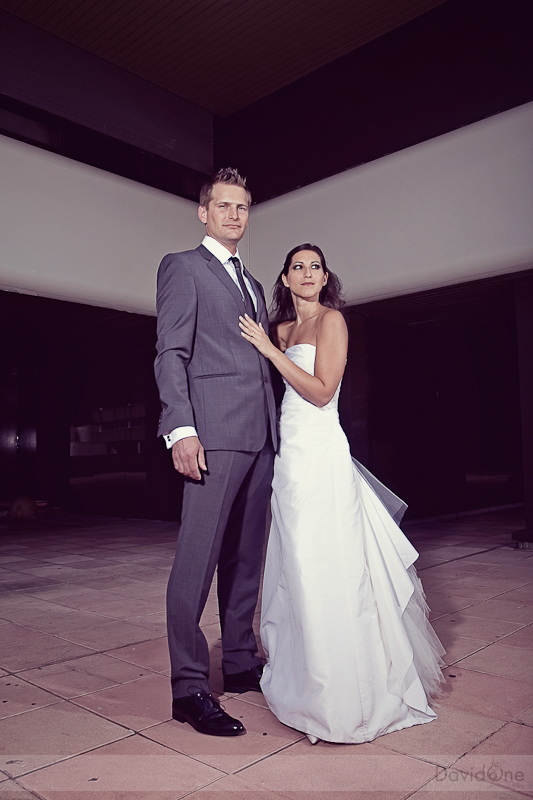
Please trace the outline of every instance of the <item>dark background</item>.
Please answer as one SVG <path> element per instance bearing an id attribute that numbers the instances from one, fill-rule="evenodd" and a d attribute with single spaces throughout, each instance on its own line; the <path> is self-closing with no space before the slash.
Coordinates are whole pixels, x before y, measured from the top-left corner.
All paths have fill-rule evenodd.
<path id="1" fill-rule="evenodd" d="M 533 3 L 529 0 L 448 0 L 437 7 L 237 111 L 215 114 L 187 103 L 155 86 L 149 104 L 145 80 L 134 103 L 136 76 L 0 9 L 0 133 L 195 201 L 209 166 L 235 165 L 248 177 L 256 203 L 533 100 Z M 355 455 L 408 502 L 410 517 L 424 517 L 521 502 L 526 488 L 528 527 L 533 528 L 533 275 L 533 270 L 346 308 L 350 336 L 349 360 L 341 396 L 341 418 Z M 151 317 L 0 291 L 0 501 L 6 510 L 16 497 L 27 496 L 47 507 L 89 513 L 174 519 L 179 515 L 182 486 L 161 440 L 155 438 L 159 406 L 152 370 L 156 321 Z M 174 158 L 168 135 L 174 113 L 204 126 L 202 146 Z M 92 107 L 75 85 L 76 76 L 90 86 Z M 119 116 L 112 87 L 123 87 Z M 144 134 L 144 146 L 134 144 L 137 130 Z"/>
<path id="2" fill-rule="evenodd" d="M 349 359 L 341 394 L 340 413 L 354 455 L 409 504 L 408 518 L 417 518 L 521 502 L 523 498 L 522 441 L 516 297 L 526 283 L 533 284 L 533 271 L 345 308 L 350 335 Z M 182 485 L 161 439 L 156 439 L 159 404 L 153 373 L 155 318 L 12 293 L 0 292 L 0 334 L 4 343 L 0 372 L 0 464 L 4 504 L 22 494 L 74 512 L 169 519 L 179 516 Z M 92 424 L 95 431 L 108 428 L 106 454 L 70 456 L 70 441 L 77 427 Z"/>

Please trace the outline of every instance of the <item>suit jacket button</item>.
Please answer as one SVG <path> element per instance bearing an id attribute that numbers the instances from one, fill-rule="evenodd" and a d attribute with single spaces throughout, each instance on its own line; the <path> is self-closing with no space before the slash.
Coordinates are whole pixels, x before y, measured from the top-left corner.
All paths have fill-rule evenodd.
<path id="1" fill-rule="evenodd" d="M 269 380 L 268 377 L 265 376 L 264 379 L 264 383 L 267 384 L 268 384 Z"/>

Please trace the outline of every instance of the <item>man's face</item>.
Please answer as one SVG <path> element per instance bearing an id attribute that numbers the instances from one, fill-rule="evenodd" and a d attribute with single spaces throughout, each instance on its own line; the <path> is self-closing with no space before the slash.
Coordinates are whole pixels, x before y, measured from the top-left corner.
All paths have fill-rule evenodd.
<path id="1" fill-rule="evenodd" d="M 247 194 L 244 188 L 217 182 L 213 187 L 212 198 L 207 208 L 200 206 L 198 212 L 199 220 L 206 225 L 207 234 L 228 248 L 231 252 L 235 253 L 238 243 L 242 239 L 248 223 L 249 209 Z"/>

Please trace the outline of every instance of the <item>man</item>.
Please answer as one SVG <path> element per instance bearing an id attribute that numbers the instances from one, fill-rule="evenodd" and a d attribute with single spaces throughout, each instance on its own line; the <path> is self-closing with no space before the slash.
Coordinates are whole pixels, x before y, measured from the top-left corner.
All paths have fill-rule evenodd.
<path id="1" fill-rule="evenodd" d="M 268 321 L 262 286 L 243 268 L 237 246 L 246 231 L 251 198 L 244 179 L 234 169 L 222 169 L 201 190 L 198 217 L 206 227 L 206 236 L 196 250 L 166 255 L 158 272 L 158 339 L 155 369 L 162 405 L 159 432 L 172 450 L 174 466 L 185 478 L 182 517 L 175 558 L 167 589 L 167 619 L 173 700 L 172 715 L 177 721 L 190 723 L 197 731 L 213 735 L 232 736 L 246 733 L 242 724 L 225 713 L 209 691 L 209 649 L 199 623 L 216 568 L 222 641 L 224 690 L 230 692 L 258 691 L 262 670 L 252 626 L 258 593 L 264 532 L 276 438 L 274 401 L 267 362 L 241 335 L 237 318 L 247 312 L 267 329 Z"/>

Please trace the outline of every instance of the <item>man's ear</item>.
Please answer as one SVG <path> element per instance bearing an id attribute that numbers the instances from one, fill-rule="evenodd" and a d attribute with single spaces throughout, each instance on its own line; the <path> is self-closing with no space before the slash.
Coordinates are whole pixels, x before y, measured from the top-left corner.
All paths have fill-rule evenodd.
<path id="1" fill-rule="evenodd" d="M 203 206 L 199 206 L 198 209 L 198 216 L 200 221 L 204 224 L 206 224 L 207 220 L 207 209 Z"/>

